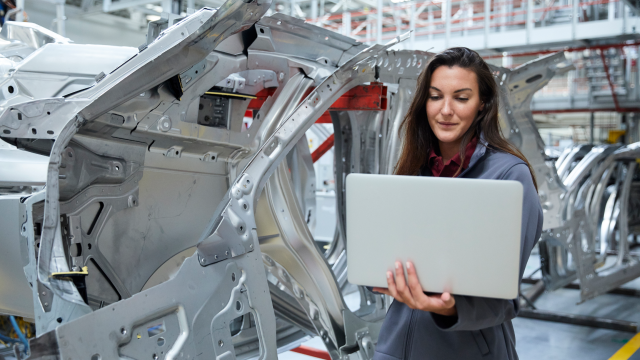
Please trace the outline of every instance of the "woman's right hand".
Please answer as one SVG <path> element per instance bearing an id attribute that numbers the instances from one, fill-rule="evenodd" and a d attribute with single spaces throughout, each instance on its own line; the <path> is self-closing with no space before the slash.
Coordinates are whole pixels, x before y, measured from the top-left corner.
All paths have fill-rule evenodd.
<path id="1" fill-rule="evenodd" d="M 404 269 L 401 263 L 396 261 L 395 280 L 392 271 L 387 272 L 388 289 L 375 287 L 373 291 L 385 294 L 391 296 L 397 301 L 404 303 L 412 309 L 427 311 L 446 316 L 453 316 L 457 315 L 457 310 L 455 306 L 455 299 L 451 294 L 447 292 L 437 295 L 429 295 L 425 294 L 418 279 L 414 264 L 408 260 L 407 265 L 407 281 L 405 281 Z"/>

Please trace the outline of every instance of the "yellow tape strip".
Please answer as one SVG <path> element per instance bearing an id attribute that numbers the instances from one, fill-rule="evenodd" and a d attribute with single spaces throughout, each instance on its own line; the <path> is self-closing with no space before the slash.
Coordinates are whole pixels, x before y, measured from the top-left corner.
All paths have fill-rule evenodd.
<path id="1" fill-rule="evenodd" d="M 621 348 L 611 357 L 610 356 L 609 360 L 626 360 L 630 358 L 640 347 L 640 332 L 632 338 Z"/>
<path id="2" fill-rule="evenodd" d="M 60 272 L 57 272 L 51 273 L 50 277 L 60 276 L 77 275 L 88 275 L 88 267 L 86 266 L 84 267 L 82 267 L 81 271 Z"/>
<path id="3" fill-rule="evenodd" d="M 210 95 L 217 95 L 226 96 L 243 98 L 252 99 L 257 99 L 257 96 L 247 95 L 233 93 L 215 92 L 205 92 L 205 94 Z"/>

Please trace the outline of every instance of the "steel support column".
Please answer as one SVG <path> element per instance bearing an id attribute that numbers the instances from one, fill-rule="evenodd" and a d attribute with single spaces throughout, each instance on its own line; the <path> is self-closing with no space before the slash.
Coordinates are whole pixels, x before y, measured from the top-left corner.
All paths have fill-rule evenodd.
<path id="1" fill-rule="evenodd" d="M 507 5 L 505 0 L 502 0 L 500 4 L 500 8 L 501 18 L 500 22 L 501 24 L 500 28 L 500 32 L 505 32 L 506 30 L 507 16 L 508 11 L 507 9 Z"/>
<path id="2" fill-rule="evenodd" d="M 383 11 L 383 7 L 384 5 L 383 0 L 377 0 L 377 14 L 376 29 L 377 29 L 376 36 L 376 41 L 378 44 L 382 44 L 382 31 Z"/>
<path id="3" fill-rule="evenodd" d="M 178 14 L 178 15 L 182 13 L 182 0 L 173 0 L 172 3 L 172 13 L 174 14 Z"/>
<path id="4" fill-rule="evenodd" d="M 433 40 L 434 35 L 433 33 L 435 29 L 434 20 L 434 13 L 432 7 L 433 6 L 428 6 L 428 15 L 429 33 L 428 38 L 430 41 Z"/>
<path id="5" fill-rule="evenodd" d="M 312 0 L 311 3 L 311 17 L 314 23 L 317 21 L 318 15 L 318 0 Z"/>
<path id="6" fill-rule="evenodd" d="M 443 20 L 445 23 L 445 48 L 449 47 L 451 31 L 451 0 L 443 0 L 442 5 L 442 9 L 441 16 Z"/>
<path id="7" fill-rule="evenodd" d="M 65 7 L 64 9 L 65 3 L 63 2 L 56 4 L 56 17 L 57 33 L 63 36 L 67 36 L 65 34 L 65 22 L 66 18 L 65 13 Z M 22 11 L 19 11 L 19 14 L 22 14 Z"/>
<path id="8" fill-rule="evenodd" d="M 396 6 L 393 10 L 393 13 L 396 30 L 396 36 L 400 36 L 402 32 L 401 28 L 402 24 L 401 15 L 401 10 L 400 8 Z"/>
<path id="9" fill-rule="evenodd" d="M 534 1 L 532 0 L 528 0 L 527 3 L 526 24 L 526 35 L 527 33 L 526 40 L 527 44 L 531 44 L 531 38 L 535 23 L 534 22 L 533 12 L 534 6 Z"/>
<path id="10" fill-rule="evenodd" d="M 595 122 L 595 113 L 592 112 L 590 115 L 590 144 L 595 144 L 594 132 Z"/>
<path id="11" fill-rule="evenodd" d="M 162 0 L 162 4 L 161 2 L 162 7 L 162 11 L 166 13 L 172 13 L 172 0 Z"/>
<path id="12" fill-rule="evenodd" d="M 627 33 L 627 24 L 628 22 L 627 15 L 629 8 L 623 1 L 622 4 L 622 10 L 623 26 L 622 33 L 625 34 Z"/>
<path id="13" fill-rule="evenodd" d="M 410 39 L 410 47 L 411 49 L 415 49 L 415 30 L 416 21 L 415 17 L 417 16 L 416 11 L 416 2 L 412 0 L 410 7 L 409 17 L 410 19 L 410 32 L 411 30 Z"/>
<path id="14" fill-rule="evenodd" d="M 576 32 L 577 25 L 579 16 L 578 12 L 579 6 L 579 0 L 572 0 L 572 20 L 571 24 L 572 32 L 572 40 L 575 40 L 577 35 Z"/>
<path id="15" fill-rule="evenodd" d="M 627 113 L 622 113 L 621 116 L 621 123 L 620 127 L 621 129 L 626 131 L 626 133 L 622 135 L 621 135 L 620 139 L 622 144 L 627 144 L 629 143 L 627 134 L 629 132 L 627 120 Z"/>
<path id="16" fill-rule="evenodd" d="M 342 18 L 343 23 L 343 35 L 347 36 L 351 36 L 351 13 L 347 11 L 346 11 L 342 13 L 343 19 Z M 345 7 L 346 9 L 346 4 Z"/>
<path id="17" fill-rule="evenodd" d="M 15 20 L 17 22 L 23 22 L 24 20 L 24 14 L 25 0 L 16 0 L 16 8 L 20 10 L 16 13 Z"/>
<path id="18" fill-rule="evenodd" d="M 489 34 L 490 30 L 491 10 L 491 0 L 484 0 L 484 46 L 485 48 L 489 48 Z M 530 2 L 533 0 L 529 0 Z"/>

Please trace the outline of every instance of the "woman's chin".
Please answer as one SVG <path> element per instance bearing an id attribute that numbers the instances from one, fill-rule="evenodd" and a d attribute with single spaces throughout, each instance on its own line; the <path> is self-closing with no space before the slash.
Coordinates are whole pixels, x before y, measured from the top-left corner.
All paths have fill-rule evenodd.
<path id="1" fill-rule="evenodd" d="M 454 134 L 449 132 L 444 132 L 446 133 L 437 133 L 436 136 L 441 143 L 451 143 L 456 142 L 459 138 L 458 134 Z"/>

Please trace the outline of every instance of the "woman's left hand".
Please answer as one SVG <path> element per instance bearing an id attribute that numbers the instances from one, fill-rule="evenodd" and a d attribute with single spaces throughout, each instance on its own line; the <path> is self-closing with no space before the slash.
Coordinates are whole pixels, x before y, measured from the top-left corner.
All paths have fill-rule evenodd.
<path id="1" fill-rule="evenodd" d="M 396 261 L 395 280 L 392 271 L 387 272 L 388 289 L 373 287 L 373 291 L 392 296 L 397 301 L 404 303 L 410 308 L 420 310 L 427 311 L 446 316 L 452 316 L 457 315 L 455 303 L 455 299 L 450 293 L 446 292 L 439 295 L 434 295 L 430 296 L 424 293 L 417 276 L 413 262 L 407 262 L 407 282 L 405 282 L 405 276 L 402 264 Z"/>

